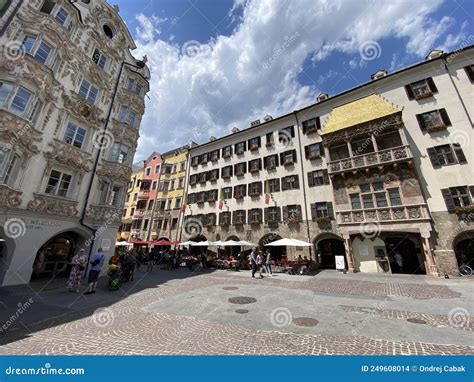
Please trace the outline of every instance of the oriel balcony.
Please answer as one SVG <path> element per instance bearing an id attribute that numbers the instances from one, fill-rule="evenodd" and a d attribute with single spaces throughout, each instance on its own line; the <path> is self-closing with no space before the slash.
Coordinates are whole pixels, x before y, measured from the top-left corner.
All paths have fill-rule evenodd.
<path id="1" fill-rule="evenodd" d="M 336 217 L 338 224 L 344 225 L 345 224 L 358 224 L 368 222 L 383 222 L 406 221 L 413 221 L 430 219 L 429 213 L 425 204 L 412 204 L 410 205 L 390 206 L 377 208 L 339 211 L 336 212 Z"/>
<path id="2" fill-rule="evenodd" d="M 348 171 L 358 170 L 370 167 L 411 160 L 413 157 L 409 145 L 407 145 L 381 150 L 334 161 L 330 161 L 328 164 L 328 171 L 330 174 L 341 173 Z"/>
<path id="3" fill-rule="evenodd" d="M 149 198 L 150 191 L 148 190 L 140 190 L 138 193 L 137 199 L 140 200 L 145 200 Z"/>

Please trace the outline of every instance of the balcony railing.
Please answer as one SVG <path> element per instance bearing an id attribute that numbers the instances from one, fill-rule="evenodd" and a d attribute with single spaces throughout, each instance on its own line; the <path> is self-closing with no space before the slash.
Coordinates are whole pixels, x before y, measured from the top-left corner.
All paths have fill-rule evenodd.
<path id="1" fill-rule="evenodd" d="M 412 205 L 394 206 L 360 210 L 337 211 L 336 214 L 338 224 L 348 224 L 368 222 L 403 221 L 424 220 L 430 218 L 427 208 L 425 204 L 414 204 Z"/>
<path id="2" fill-rule="evenodd" d="M 136 210 L 133 215 L 134 220 L 135 219 L 138 219 L 143 218 L 145 214 L 145 210 Z"/>
<path id="3" fill-rule="evenodd" d="M 408 145 L 401 146 L 369 153 L 339 160 L 329 162 L 328 165 L 330 174 L 339 173 L 384 164 L 406 161 L 413 158 L 411 151 Z"/>
<path id="4" fill-rule="evenodd" d="M 142 200 L 150 198 L 149 197 L 150 191 L 148 190 L 140 190 L 138 194 L 138 200 Z"/>

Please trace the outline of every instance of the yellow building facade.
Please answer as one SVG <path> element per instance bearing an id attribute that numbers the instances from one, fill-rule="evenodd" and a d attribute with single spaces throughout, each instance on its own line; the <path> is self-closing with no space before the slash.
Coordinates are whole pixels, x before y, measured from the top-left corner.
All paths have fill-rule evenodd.
<path id="1" fill-rule="evenodd" d="M 129 240 L 131 237 L 133 231 L 140 232 L 140 227 L 133 227 L 133 217 L 136 208 L 140 186 L 144 173 L 143 168 L 139 166 L 134 166 L 130 181 L 128 187 L 124 208 L 122 220 L 122 224 L 119 229 L 117 235 L 117 241 Z"/>

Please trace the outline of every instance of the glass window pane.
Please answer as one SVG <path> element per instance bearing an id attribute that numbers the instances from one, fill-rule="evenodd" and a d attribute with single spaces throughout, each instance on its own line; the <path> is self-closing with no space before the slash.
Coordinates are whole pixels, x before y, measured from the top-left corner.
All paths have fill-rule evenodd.
<path id="1" fill-rule="evenodd" d="M 373 182 L 372 185 L 374 191 L 380 191 L 384 189 L 383 184 L 383 182 Z"/>
<path id="2" fill-rule="evenodd" d="M 13 86 L 12 85 L 8 83 L 0 82 L 0 105 L 3 105 L 6 100 L 10 94 L 13 88 Z"/>
<path id="3" fill-rule="evenodd" d="M 50 53 L 51 49 L 48 45 L 43 42 L 42 41 L 37 51 L 36 52 L 35 56 L 34 56 L 36 60 L 44 64 L 47 60 Z"/>
<path id="4" fill-rule="evenodd" d="M 26 53 L 31 53 L 33 46 L 36 41 L 36 37 L 32 36 L 26 36 L 24 39 L 22 44 L 23 50 Z"/>
<path id="5" fill-rule="evenodd" d="M 31 95 L 27 90 L 23 88 L 19 88 L 12 102 L 11 107 L 12 109 L 22 113 L 23 112 L 25 111 L 27 105 Z"/>
<path id="6" fill-rule="evenodd" d="M 361 209 L 361 202 L 359 196 L 359 194 L 351 194 L 350 197 L 352 209 Z"/>
<path id="7" fill-rule="evenodd" d="M 73 142 L 75 133 L 77 128 L 78 127 L 74 124 L 70 122 L 67 127 L 64 138 L 64 141 L 69 144 L 70 144 Z"/>
<path id="8" fill-rule="evenodd" d="M 402 205 L 398 187 L 397 189 L 389 189 L 388 192 L 389 192 L 390 204 L 393 206 Z"/>
<path id="9" fill-rule="evenodd" d="M 63 26 L 68 16 L 68 12 L 63 8 L 60 8 L 60 9 L 56 16 L 56 20 Z"/>
<path id="10" fill-rule="evenodd" d="M 79 94 L 83 99 L 87 99 L 88 91 L 89 93 L 90 84 L 87 80 L 83 80 L 80 87 Z"/>
<path id="11" fill-rule="evenodd" d="M 364 208 L 373 208 L 374 206 L 372 194 L 367 194 L 362 196 L 363 200 Z"/>
<path id="12" fill-rule="evenodd" d="M 55 194 L 55 191 L 58 184 L 61 173 L 57 171 L 53 170 L 52 169 L 48 183 L 46 187 L 45 193 L 50 194 Z"/>
<path id="13" fill-rule="evenodd" d="M 376 203 L 377 203 L 377 207 L 385 207 L 388 205 L 387 202 L 386 196 L 384 192 L 378 192 L 380 193 L 375 193 Z"/>
<path id="14" fill-rule="evenodd" d="M 98 89 L 91 85 L 90 87 L 89 94 L 87 98 L 91 103 L 95 103 L 96 97 L 97 97 Z"/>

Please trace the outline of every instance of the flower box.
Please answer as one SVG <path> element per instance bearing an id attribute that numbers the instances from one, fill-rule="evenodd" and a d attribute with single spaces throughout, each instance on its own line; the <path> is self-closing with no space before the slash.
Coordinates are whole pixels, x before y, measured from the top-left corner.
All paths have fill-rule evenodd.
<path id="1" fill-rule="evenodd" d="M 258 167 L 257 169 L 250 169 L 249 172 L 251 173 L 255 173 L 259 172 L 259 171 Z"/>
<path id="2" fill-rule="evenodd" d="M 261 221 L 257 220 L 252 220 L 251 219 L 250 224 L 261 224 Z"/>
<path id="3" fill-rule="evenodd" d="M 321 159 L 321 155 L 313 154 L 315 155 L 309 155 L 308 159 L 312 160 Z"/>
<path id="4" fill-rule="evenodd" d="M 259 197 L 261 194 L 258 192 L 252 192 L 254 193 L 249 193 L 249 196 L 254 197 Z"/>
<path id="5" fill-rule="evenodd" d="M 294 161 L 292 160 L 287 160 L 284 162 L 284 166 L 286 166 L 293 165 L 294 163 Z"/>
<path id="6" fill-rule="evenodd" d="M 238 173 L 237 171 L 235 175 L 238 176 L 243 176 L 244 174 L 244 172 L 243 171 L 239 171 Z"/>
<path id="7" fill-rule="evenodd" d="M 458 214 L 469 214 L 474 213 L 474 205 L 470 205 L 472 206 L 458 207 L 455 208 L 455 213 Z"/>
<path id="8" fill-rule="evenodd" d="M 274 145 L 274 142 L 266 142 L 265 146 L 268 147 L 270 147 Z"/>
<path id="9" fill-rule="evenodd" d="M 259 148 L 257 144 L 253 144 L 255 145 L 251 145 L 249 148 L 250 151 L 255 151 L 259 149 L 257 148 Z"/>
<path id="10" fill-rule="evenodd" d="M 426 127 L 426 131 L 430 133 L 443 130 L 447 129 L 445 124 L 441 124 L 439 125 L 430 126 Z"/>
<path id="11" fill-rule="evenodd" d="M 331 220 L 329 217 L 317 217 L 316 220 L 317 223 L 323 225 L 329 224 Z"/>

